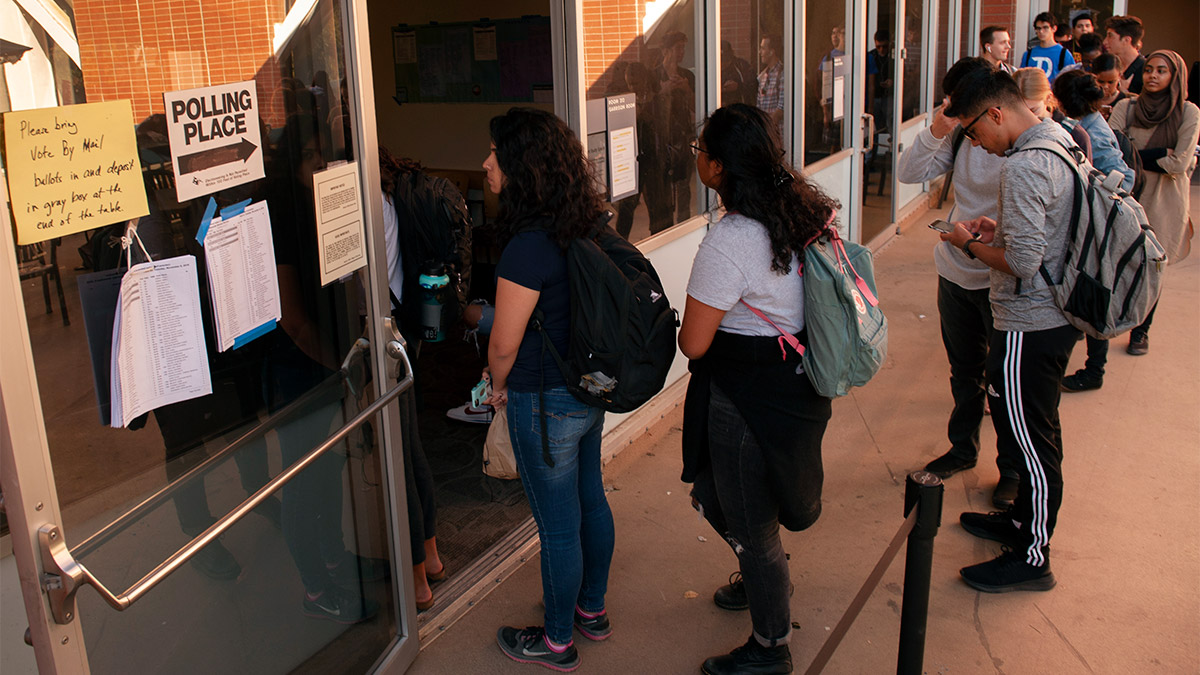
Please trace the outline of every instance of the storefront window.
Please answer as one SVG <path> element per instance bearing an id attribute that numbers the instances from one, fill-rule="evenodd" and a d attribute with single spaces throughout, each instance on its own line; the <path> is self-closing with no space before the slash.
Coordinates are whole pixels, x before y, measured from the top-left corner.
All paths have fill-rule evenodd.
<path id="1" fill-rule="evenodd" d="M 904 18 L 904 26 L 903 93 L 901 103 L 901 120 L 906 121 L 927 111 L 928 107 L 925 99 L 922 78 L 925 61 L 922 47 L 923 43 L 925 15 L 924 2 L 914 2 L 907 5 L 907 12 Z"/>
<path id="2" fill-rule="evenodd" d="M 831 2 L 807 2 L 806 20 L 805 87 L 804 164 L 812 163 L 850 146 L 850 134 L 854 125 L 847 123 L 850 89 L 847 85 L 850 74 L 850 60 L 847 56 L 847 27 L 852 5 L 846 0 L 835 0 Z"/>
<path id="3" fill-rule="evenodd" d="M 782 0 L 723 0 L 720 4 L 720 73 L 721 91 L 718 103 L 723 106 L 738 102 L 757 106 L 770 114 L 775 121 L 782 141 L 786 145 L 785 128 L 788 124 L 791 103 L 787 84 L 789 80 L 783 63 L 785 42 Z"/>
<path id="4" fill-rule="evenodd" d="M 615 228 L 630 241 L 637 241 L 658 233 L 703 211 L 705 193 L 697 177 L 691 148 L 702 116 L 704 75 L 700 56 L 704 48 L 694 36 L 699 0 L 680 0 L 674 3 L 640 0 L 583 0 L 585 84 L 589 104 L 587 145 L 617 213 Z M 611 114 L 608 102 L 615 96 L 625 96 L 627 101 Z M 633 104 L 634 114 L 630 116 L 628 102 Z"/>
<path id="5" fill-rule="evenodd" d="M 1077 26 L 1072 23 L 1078 17 L 1087 17 L 1091 19 L 1091 30 L 1098 33 L 1103 37 L 1105 30 L 1105 22 L 1113 16 L 1114 0 L 1051 0 L 1049 11 L 1056 16 L 1060 25 L 1065 25 L 1072 28 L 1072 40 L 1077 39 L 1080 32 L 1085 30 L 1083 26 Z M 1077 52 L 1077 46 L 1072 42 L 1071 48 Z"/>

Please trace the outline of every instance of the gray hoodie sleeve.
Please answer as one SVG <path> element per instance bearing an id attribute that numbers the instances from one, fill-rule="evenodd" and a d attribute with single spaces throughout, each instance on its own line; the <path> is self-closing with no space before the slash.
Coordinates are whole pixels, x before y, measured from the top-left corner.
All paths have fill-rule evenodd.
<path id="1" fill-rule="evenodd" d="M 953 131 L 941 139 L 935 138 L 928 127 L 918 133 L 913 143 L 902 154 L 897 166 L 897 177 L 900 182 L 914 184 L 933 179 L 946 173 L 952 167 L 953 161 L 952 143 Z"/>
<path id="2" fill-rule="evenodd" d="M 1062 161 L 1048 152 L 1030 151 L 1025 161 L 1019 164 L 1009 161 L 1002 170 L 1000 203 L 1001 239 L 999 243 L 1005 250 L 1005 259 L 1015 276 L 1024 279 L 1029 279 L 1036 275 L 1045 255 L 1047 243 L 1046 222 L 1047 211 L 1051 209 L 1045 187 L 1053 184 L 1049 163 Z"/>

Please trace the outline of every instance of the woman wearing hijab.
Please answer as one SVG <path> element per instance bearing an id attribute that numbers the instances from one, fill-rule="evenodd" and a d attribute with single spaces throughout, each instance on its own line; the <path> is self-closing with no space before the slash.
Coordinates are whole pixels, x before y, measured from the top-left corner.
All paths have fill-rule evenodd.
<path id="1" fill-rule="evenodd" d="M 1126 133 L 1139 153 L 1145 173 L 1145 185 L 1139 200 L 1145 210 L 1150 225 L 1166 251 L 1169 264 L 1182 260 L 1189 255 L 1193 228 L 1188 215 L 1190 178 L 1197 164 L 1195 150 L 1200 129 L 1200 109 L 1185 99 L 1184 82 L 1186 67 L 1181 55 L 1169 50 L 1157 50 L 1147 58 L 1143 73 L 1143 88 L 1140 97 L 1119 101 L 1109 119 L 1109 125 Z M 1148 330 L 1154 315 L 1153 309 L 1146 321 L 1131 331 L 1127 352 L 1135 356 L 1148 352 Z"/>

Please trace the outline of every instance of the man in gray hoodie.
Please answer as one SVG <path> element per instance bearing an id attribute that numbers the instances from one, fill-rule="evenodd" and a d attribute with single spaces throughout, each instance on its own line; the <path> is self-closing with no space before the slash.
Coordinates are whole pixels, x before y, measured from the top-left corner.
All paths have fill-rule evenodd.
<path id="1" fill-rule="evenodd" d="M 946 115 L 957 118 L 971 143 L 1007 160 L 999 175 L 999 212 L 996 220 L 983 216 L 958 225 L 942 238 L 988 265 L 994 328 L 987 361 L 988 394 L 999 447 L 1021 455 L 1019 490 L 1012 510 L 999 514 L 963 513 L 959 522 L 971 534 L 1009 544 L 1011 549 L 993 560 L 963 568 L 960 573 L 967 584 L 981 591 L 1048 590 L 1056 584 L 1049 563 L 1049 543 L 1062 499 L 1062 436 L 1059 416 L 1060 384 L 1079 331 L 1069 325 L 1040 272 L 1043 267 L 1051 279 L 1062 278 L 1076 174 L 1062 159 L 1047 151 L 1027 147 L 1044 140 L 1072 148 L 1071 135 L 1051 119 L 1043 122 L 1028 109 L 1011 75 L 993 70 L 978 70 L 963 77 L 954 88 Z"/>
<path id="2" fill-rule="evenodd" d="M 989 295 L 989 267 L 944 240 L 933 251 L 938 276 L 937 302 L 942 338 L 950 366 L 950 386 L 954 404 L 947 426 L 947 435 L 951 446 L 948 452 L 925 465 L 925 470 L 944 478 L 975 467 L 980 450 L 980 429 L 984 416 L 986 390 L 985 365 L 993 324 Z M 951 221 L 972 220 L 980 216 L 996 217 L 998 212 L 998 178 L 1005 160 L 967 142 L 954 118 L 946 117 L 944 106 L 936 113 L 932 125 L 921 131 L 899 159 L 896 176 L 903 183 L 920 183 L 953 171 L 954 206 L 948 217 Z M 996 462 L 1000 477 L 991 501 L 998 509 L 1011 506 L 1016 496 L 1021 458 L 1019 453 L 998 455 Z M 991 62 L 981 58 L 963 58 L 946 73 L 942 83 L 943 91 L 950 92 L 961 78 L 974 70 L 996 68 Z"/>

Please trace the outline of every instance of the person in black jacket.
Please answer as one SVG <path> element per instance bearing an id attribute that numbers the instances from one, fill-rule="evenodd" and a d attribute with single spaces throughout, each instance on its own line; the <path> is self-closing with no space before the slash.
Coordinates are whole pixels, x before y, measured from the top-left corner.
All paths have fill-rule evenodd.
<path id="1" fill-rule="evenodd" d="M 724 609 L 749 609 L 754 632 L 744 646 L 703 662 L 704 673 L 791 672 L 789 571 L 779 534 L 780 526 L 796 532 L 812 525 L 819 516 L 822 481 L 821 442 L 831 411 L 831 400 L 820 396 L 798 366 L 800 358 L 794 351 L 781 358 L 778 330 L 787 330 L 804 342 L 803 282 L 796 270 L 805 245 L 831 221 L 837 204 L 785 163 L 776 126 L 764 110 L 738 103 L 715 110 L 693 148 L 701 181 L 720 195 L 728 214 L 705 235 L 692 268 L 679 344 L 692 372 L 685 405 L 683 481 L 693 483 L 692 502 L 738 556 L 740 571 L 713 598 Z"/>

